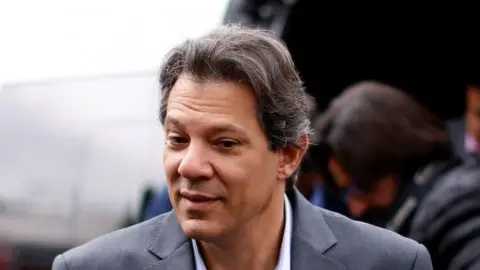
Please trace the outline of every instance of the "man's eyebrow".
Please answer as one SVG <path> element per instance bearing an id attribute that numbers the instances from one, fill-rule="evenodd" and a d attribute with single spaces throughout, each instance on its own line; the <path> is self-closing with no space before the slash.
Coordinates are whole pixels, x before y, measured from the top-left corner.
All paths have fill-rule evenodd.
<path id="1" fill-rule="evenodd" d="M 184 128 L 185 126 L 179 119 L 170 117 L 167 116 L 165 120 L 165 127 L 171 126 L 175 126 L 180 128 Z"/>
<path id="2" fill-rule="evenodd" d="M 210 135 L 229 132 L 236 133 L 242 136 L 246 137 L 246 132 L 241 128 L 233 124 L 229 123 L 217 123 L 213 122 L 211 126 L 206 128 L 206 132 Z M 185 128 L 185 124 L 180 121 L 179 119 L 170 117 L 167 117 L 165 121 L 165 127 L 167 128 L 170 126 L 179 127 L 177 128 L 183 129 Z"/>
<path id="3" fill-rule="evenodd" d="M 216 125 L 215 125 L 207 129 L 208 131 L 208 133 L 214 134 L 228 132 L 238 133 L 244 136 L 246 136 L 246 133 L 240 128 L 235 125 L 228 123 L 224 123 Z"/>

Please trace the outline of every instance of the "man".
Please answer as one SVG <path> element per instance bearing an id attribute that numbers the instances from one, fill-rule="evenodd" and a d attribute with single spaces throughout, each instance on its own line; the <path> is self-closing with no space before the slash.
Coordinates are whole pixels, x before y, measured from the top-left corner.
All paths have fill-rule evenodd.
<path id="1" fill-rule="evenodd" d="M 132 227 L 109 234 L 57 257 L 53 265 L 54 270 L 165 269 L 199 270 L 234 269 L 322 270 L 357 269 L 431 269 L 429 255 L 424 247 L 415 242 L 383 229 L 352 221 L 342 216 L 313 206 L 293 187 L 297 169 L 309 143 L 308 97 L 286 47 L 273 35 L 264 31 L 232 25 L 221 27 L 201 37 L 183 42 L 168 53 L 161 69 L 160 80 L 162 91 L 160 118 L 166 133 L 164 161 L 173 211 Z"/>
<path id="2" fill-rule="evenodd" d="M 480 86 L 472 84 L 468 86 L 467 91 L 467 134 L 465 146 L 470 153 L 477 155 L 479 154 L 480 150 L 478 145 L 480 141 Z"/>
<path id="3" fill-rule="evenodd" d="M 327 179 L 331 179 L 347 205 L 353 217 L 395 231 L 418 241 L 426 246 L 432 258 L 434 269 L 439 270 L 480 269 L 480 199 L 480 171 L 478 167 L 463 166 L 461 160 L 454 158 L 452 147 L 448 136 L 441 121 L 404 92 L 378 82 L 360 82 L 346 89 L 330 106 L 320 119 L 315 128 L 319 137 L 316 145 L 310 149 L 318 162 L 324 164 Z"/>
<path id="4" fill-rule="evenodd" d="M 463 158 L 470 163 L 477 163 L 477 160 L 480 155 L 480 148 L 479 144 L 480 140 L 480 83 L 472 81 L 473 82 L 468 83 L 466 90 L 466 109 L 465 116 L 460 118 L 451 120 L 447 122 L 447 127 L 456 151 L 457 155 Z"/>

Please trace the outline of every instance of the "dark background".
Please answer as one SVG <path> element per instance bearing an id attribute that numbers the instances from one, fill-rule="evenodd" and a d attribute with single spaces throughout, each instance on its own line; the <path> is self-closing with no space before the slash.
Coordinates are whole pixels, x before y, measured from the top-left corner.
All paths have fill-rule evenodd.
<path id="1" fill-rule="evenodd" d="M 357 81 L 367 79 L 375 79 L 401 88 L 415 97 L 444 119 L 461 116 L 464 110 L 464 94 L 466 82 L 478 79 L 478 48 L 477 43 L 480 12 L 478 1 L 353 1 L 300 0 L 292 9 L 282 36 L 292 53 L 295 62 L 305 82 L 307 89 L 317 100 L 320 109 L 325 108 L 330 100 L 347 86 Z"/>

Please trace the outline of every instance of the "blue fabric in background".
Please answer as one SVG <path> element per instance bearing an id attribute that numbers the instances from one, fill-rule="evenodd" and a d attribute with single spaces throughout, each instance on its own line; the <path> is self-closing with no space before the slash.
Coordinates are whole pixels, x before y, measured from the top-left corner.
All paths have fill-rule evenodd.
<path id="1" fill-rule="evenodd" d="M 144 221 L 172 210 L 172 206 L 170 201 L 169 199 L 168 188 L 165 184 L 154 196 L 150 202 L 149 202 L 141 221 Z"/>
<path id="2" fill-rule="evenodd" d="M 327 191 L 327 189 L 321 185 L 316 185 L 313 190 L 311 195 L 308 199 L 313 205 L 336 212 L 349 217 L 350 215 L 348 210 L 345 204 L 340 196 Z"/>

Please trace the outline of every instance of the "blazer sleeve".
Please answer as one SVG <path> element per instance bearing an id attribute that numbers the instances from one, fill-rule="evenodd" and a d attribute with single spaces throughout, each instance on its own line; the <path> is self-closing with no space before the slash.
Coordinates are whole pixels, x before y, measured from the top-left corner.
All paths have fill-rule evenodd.
<path id="1" fill-rule="evenodd" d="M 424 245 L 419 244 L 418 246 L 417 253 L 416 257 L 413 263 L 412 270 L 433 270 L 433 268 L 431 260 L 429 253 L 425 247 Z"/>
<path id="2" fill-rule="evenodd" d="M 52 270 L 71 270 L 68 266 L 63 255 L 63 254 L 56 256 L 53 263 Z"/>

